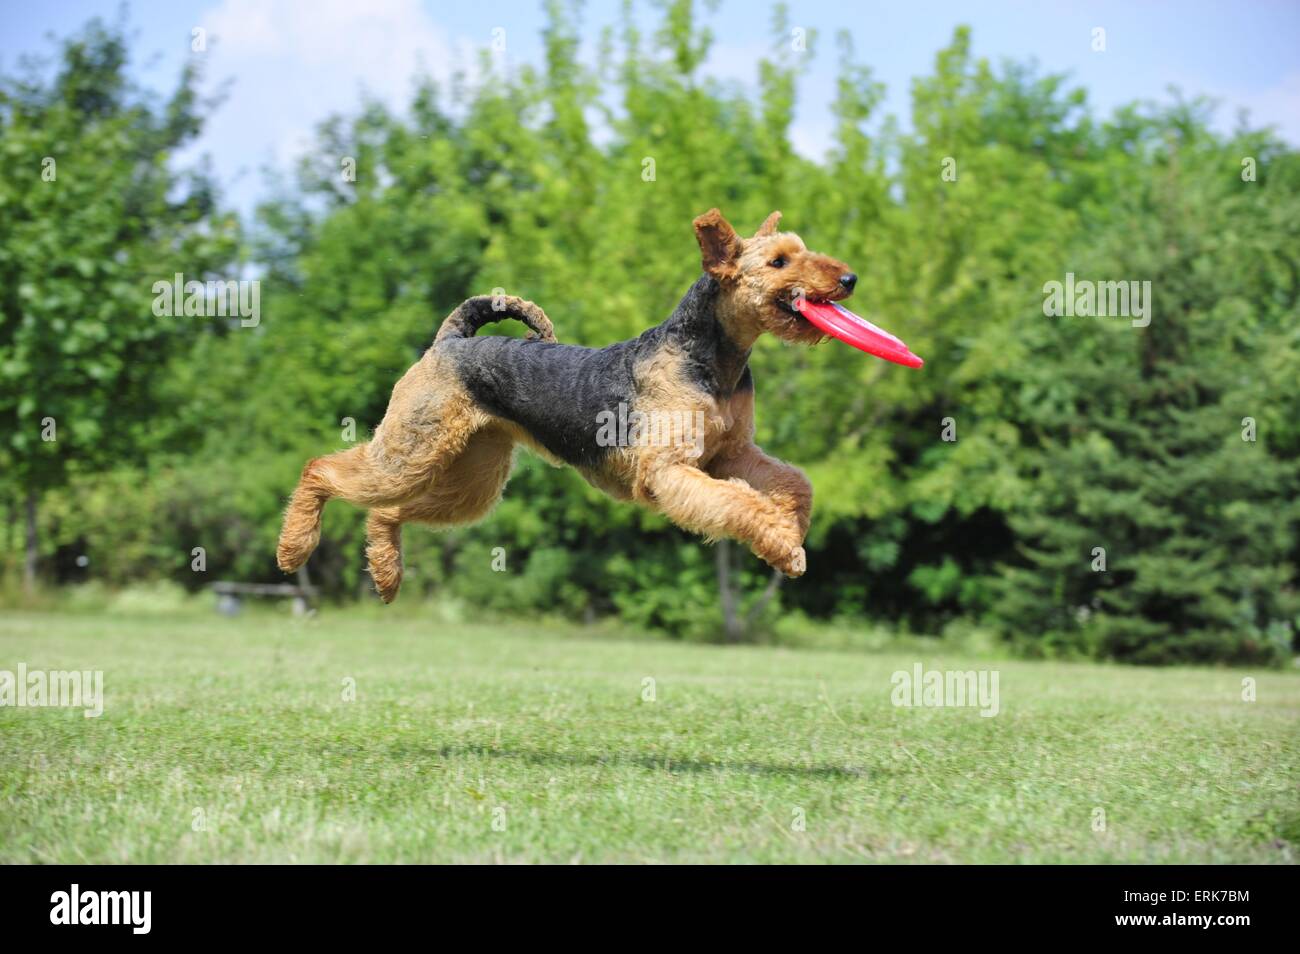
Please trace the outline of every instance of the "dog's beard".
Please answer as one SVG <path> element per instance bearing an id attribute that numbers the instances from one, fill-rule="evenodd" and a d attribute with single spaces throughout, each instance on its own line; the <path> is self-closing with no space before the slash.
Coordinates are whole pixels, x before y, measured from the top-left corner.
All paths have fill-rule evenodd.
<path id="1" fill-rule="evenodd" d="M 805 318 L 798 314 L 786 301 L 778 300 L 774 308 L 775 316 L 768 326 L 768 330 L 779 338 L 792 344 L 814 345 L 825 339 L 825 334 Z"/>

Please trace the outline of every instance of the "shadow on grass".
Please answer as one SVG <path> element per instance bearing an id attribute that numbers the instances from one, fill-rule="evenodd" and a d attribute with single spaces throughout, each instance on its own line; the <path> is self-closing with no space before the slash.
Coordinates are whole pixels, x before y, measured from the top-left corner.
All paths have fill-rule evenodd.
<path id="1" fill-rule="evenodd" d="M 417 747 L 397 746 L 389 751 L 403 757 L 434 757 L 442 759 L 466 757 L 485 757 L 541 766 L 604 767 L 633 766 L 655 771 L 665 771 L 669 773 L 732 773 L 774 777 L 793 777 L 839 779 L 866 779 L 869 774 L 868 769 L 829 765 L 779 765 L 757 762 L 704 761 L 632 754 L 575 754 L 495 747 L 481 744 L 466 744 L 435 747 Z"/>

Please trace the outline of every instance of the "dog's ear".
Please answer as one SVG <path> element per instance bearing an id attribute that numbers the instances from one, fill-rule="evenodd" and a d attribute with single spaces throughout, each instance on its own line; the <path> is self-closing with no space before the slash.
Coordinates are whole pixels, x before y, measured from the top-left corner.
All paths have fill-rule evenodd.
<path id="1" fill-rule="evenodd" d="M 741 241 L 732 227 L 716 207 L 694 219 L 694 227 L 701 250 L 704 270 L 718 278 L 730 278 L 735 276 L 742 247 Z"/>
<path id="2" fill-rule="evenodd" d="M 774 211 L 768 216 L 755 234 L 755 237 L 764 237 L 772 235 L 776 233 L 778 224 L 782 216 L 781 211 Z"/>

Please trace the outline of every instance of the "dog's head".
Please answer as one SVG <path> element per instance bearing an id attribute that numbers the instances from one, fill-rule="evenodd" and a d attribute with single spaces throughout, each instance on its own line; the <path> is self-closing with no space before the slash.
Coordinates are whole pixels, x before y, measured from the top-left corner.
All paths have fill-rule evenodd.
<path id="1" fill-rule="evenodd" d="M 795 310 L 791 303 L 799 297 L 812 301 L 839 301 L 851 295 L 858 277 L 845 263 L 823 254 L 808 250 L 797 234 L 776 231 L 781 212 L 772 212 L 753 236 L 742 240 L 716 208 L 693 220 L 705 271 L 717 279 L 722 289 L 717 312 L 729 335 L 746 347 L 765 331 L 790 342 L 815 344 L 824 334 Z"/>

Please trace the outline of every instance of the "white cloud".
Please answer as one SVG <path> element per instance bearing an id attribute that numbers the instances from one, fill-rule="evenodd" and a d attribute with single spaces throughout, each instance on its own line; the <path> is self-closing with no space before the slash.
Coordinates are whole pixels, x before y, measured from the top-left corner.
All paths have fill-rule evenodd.
<path id="1" fill-rule="evenodd" d="M 354 112 L 362 91 L 400 109 L 408 103 L 415 75 L 423 72 L 445 81 L 453 69 L 453 46 L 446 33 L 433 22 L 417 0 L 283 0 L 268 4 L 256 0 L 225 0 L 201 14 L 199 25 L 207 31 L 206 85 L 213 87 L 230 77 L 233 81 L 225 101 L 209 120 L 195 150 L 211 154 L 218 177 L 230 185 L 230 198 L 245 210 L 257 194 L 260 177 L 252 174 L 263 162 L 285 168 L 309 146 L 313 126 L 330 114 Z"/>

